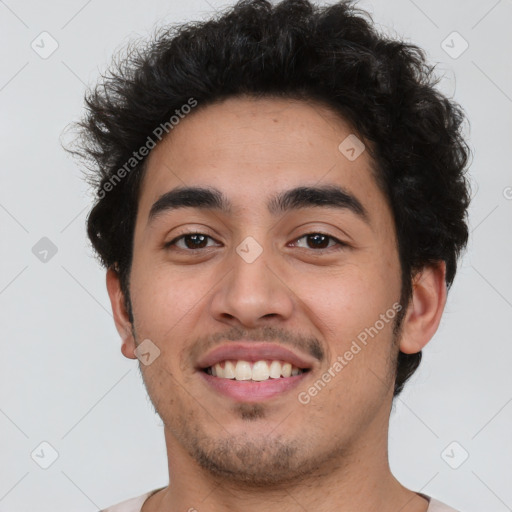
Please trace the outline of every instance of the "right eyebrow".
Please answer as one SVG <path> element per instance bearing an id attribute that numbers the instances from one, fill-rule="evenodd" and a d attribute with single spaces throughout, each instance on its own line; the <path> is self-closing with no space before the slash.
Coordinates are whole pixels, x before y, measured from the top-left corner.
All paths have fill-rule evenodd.
<path id="1" fill-rule="evenodd" d="M 210 187 L 177 187 L 159 197 L 157 201 L 151 207 L 148 217 L 148 224 L 152 222 L 157 216 L 165 212 L 181 208 L 188 208 L 211 209 L 218 210 L 225 213 L 231 213 L 231 205 L 220 190 Z"/>

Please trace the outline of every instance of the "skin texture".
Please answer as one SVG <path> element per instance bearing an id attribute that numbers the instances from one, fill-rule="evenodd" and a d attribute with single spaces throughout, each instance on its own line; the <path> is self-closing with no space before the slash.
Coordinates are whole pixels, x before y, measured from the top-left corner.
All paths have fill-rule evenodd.
<path id="1" fill-rule="evenodd" d="M 308 404 L 299 403 L 297 393 L 308 390 L 351 346 L 352 342 L 400 300 L 401 281 L 394 222 L 385 197 L 376 184 L 368 151 L 350 162 L 337 147 L 353 130 L 325 106 L 286 99 L 232 98 L 196 111 L 185 119 L 150 153 L 139 199 L 130 287 L 135 325 L 130 325 L 117 275 L 112 269 L 107 272 L 107 285 L 117 328 L 122 338 L 122 354 L 135 360 L 135 345 L 148 338 L 160 349 L 160 355 L 150 366 L 140 365 L 147 391 L 164 424 L 171 485 L 151 497 L 143 506 L 143 512 L 188 510 L 209 511 L 375 511 L 427 511 L 428 501 L 404 487 L 393 477 L 388 466 L 387 436 L 398 347 L 409 354 L 422 349 L 437 329 L 446 299 L 443 263 L 426 268 L 414 278 L 413 300 L 408 304 L 400 338 L 393 335 L 393 322 L 386 323 L 368 343 Z M 197 359 L 211 348 L 245 338 L 279 343 L 313 360 L 313 367 L 297 389 L 257 403 L 240 403 L 217 393 L 206 385 L 196 369 Z M 368 213 L 368 223 L 346 209 L 314 207 L 272 215 L 265 204 L 273 194 L 299 186 L 331 185 L 341 186 L 359 199 Z M 187 207 L 163 213 L 148 225 L 148 215 L 152 205 L 163 193 L 184 185 L 217 187 L 234 205 L 230 214 Z M 247 236 L 253 237 L 264 251 L 253 263 L 246 263 L 235 250 Z M 163 246 L 188 230 L 210 236 L 201 250 L 182 239 L 172 247 Z M 320 249 L 303 235 L 322 232 L 348 245 L 340 246 L 333 239 Z"/>

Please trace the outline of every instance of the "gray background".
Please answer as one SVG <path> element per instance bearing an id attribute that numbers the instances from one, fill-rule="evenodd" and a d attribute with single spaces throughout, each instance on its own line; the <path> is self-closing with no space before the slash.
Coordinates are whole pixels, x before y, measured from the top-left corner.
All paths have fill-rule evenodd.
<path id="1" fill-rule="evenodd" d="M 1 362 L 0 385 L 0 511 L 92 511 L 167 484 L 166 455 L 161 422 L 151 407 L 138 370 L 138 362 L 122 357 L 105 286 L 105 276 L 87 243 L 84 225 L 91 196 L 74 161 L 62 151 L 59 140 L 66 125 L 82 115 L 84 87 L 94 83 L 116 49 L 163 23 L 207 18 L 214 10 L 226 5 L 214 0 L 192 0 L 185 5 L 167 1 L 0 1 L 0 99 L 1 181 L 0 196 L 1 256 L 0 279 Z M 510 227 L 512 218 L 512 175 L 510 168 L 512 101 L 511 38 L 512 0 L 482 0 L 478 1 L 374 0 L 358 4 L 369 10 L 382 30 L 420 45 L 445 76 L 439 88 L 462 104 L 471 122 L 466 131 L 475 155 L 470 170 L 475 194 L 470 213 L 472 236 L 449 299 L 440 329 L 424 352 L 424 363 L 394 407 L 390 435 L 390 461 L 396 476 L 410 488 L 430 494 L 465 512 L 512 510 L 512 386 L 510 329 L 512 316 L 512 248 Z M 441 46 L 444 39 L 459 54 L 463 41 L 448 35 L 456 30 L 470 46 L 454 59 Z M 45 60 L 31 46 L 33 40 L 39 52 L 51 50 L 51 40 L 41 32 L 46 31 L 58 42 L 58 49 Z M 45 254 L 45 237 L 52 241 L 58 252 Z M 52 449 L 40 443 L 48 442 L 59 456 L 46 470 L 39 466 L 52 463 Z"/>

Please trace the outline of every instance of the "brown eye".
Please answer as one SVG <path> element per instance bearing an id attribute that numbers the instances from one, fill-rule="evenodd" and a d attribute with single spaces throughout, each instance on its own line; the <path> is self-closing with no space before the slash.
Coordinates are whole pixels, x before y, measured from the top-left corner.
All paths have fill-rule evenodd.
<path id="1" fill-rule="evenodd" d="M 307 246 L 305 248 L 315 249 L 319 249 L 321 250 L 330 248 L 337 244 L 342 246 L 347 245 L 332 236 L 322 233 L 310 233 L 305 235 L 295 240 L 298 242 L 303 239 L 306 239 Z M 329 245 L 332 240 L 333 244 Z"/>
<path id="2" fill-rule="evenodd" d="M 207 239 L 214 240 L 207 235 L 200 233 L 188 233 L 180 236 L 165 244 L 166 248 L 176 245 L 179 249 L 188 250 L 203 249 L 207 247 Z M 183 244 L 179 246 L 178 242 L 183 242 Z"/>

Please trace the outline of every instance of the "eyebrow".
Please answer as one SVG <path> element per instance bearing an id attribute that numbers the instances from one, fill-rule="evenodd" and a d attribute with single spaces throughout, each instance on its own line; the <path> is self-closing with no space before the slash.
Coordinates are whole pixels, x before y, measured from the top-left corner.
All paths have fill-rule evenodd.
<path id="1" fill-rule="evenodd" d="M 323 186 L 302 186 L 278 193 L 271 197 L 267 203 L 267 207 L 270 213 L 275 216 L 288 211 L 314 207 L 333 208 L 350 211 L 369 224 L 369 218 L 366 210 L 359 199 L 342 187 L 335 185 L 327 185 Z M 160 196 L 151 207 L 148 218 L 148 225 L 161 214 L 181 208 L 194 208 L 206 210 L 211 209 L 227 214 L 232 214 L 232 204 L 220 190 L 213 187 L 192 187 L 178 187 Z"/>

